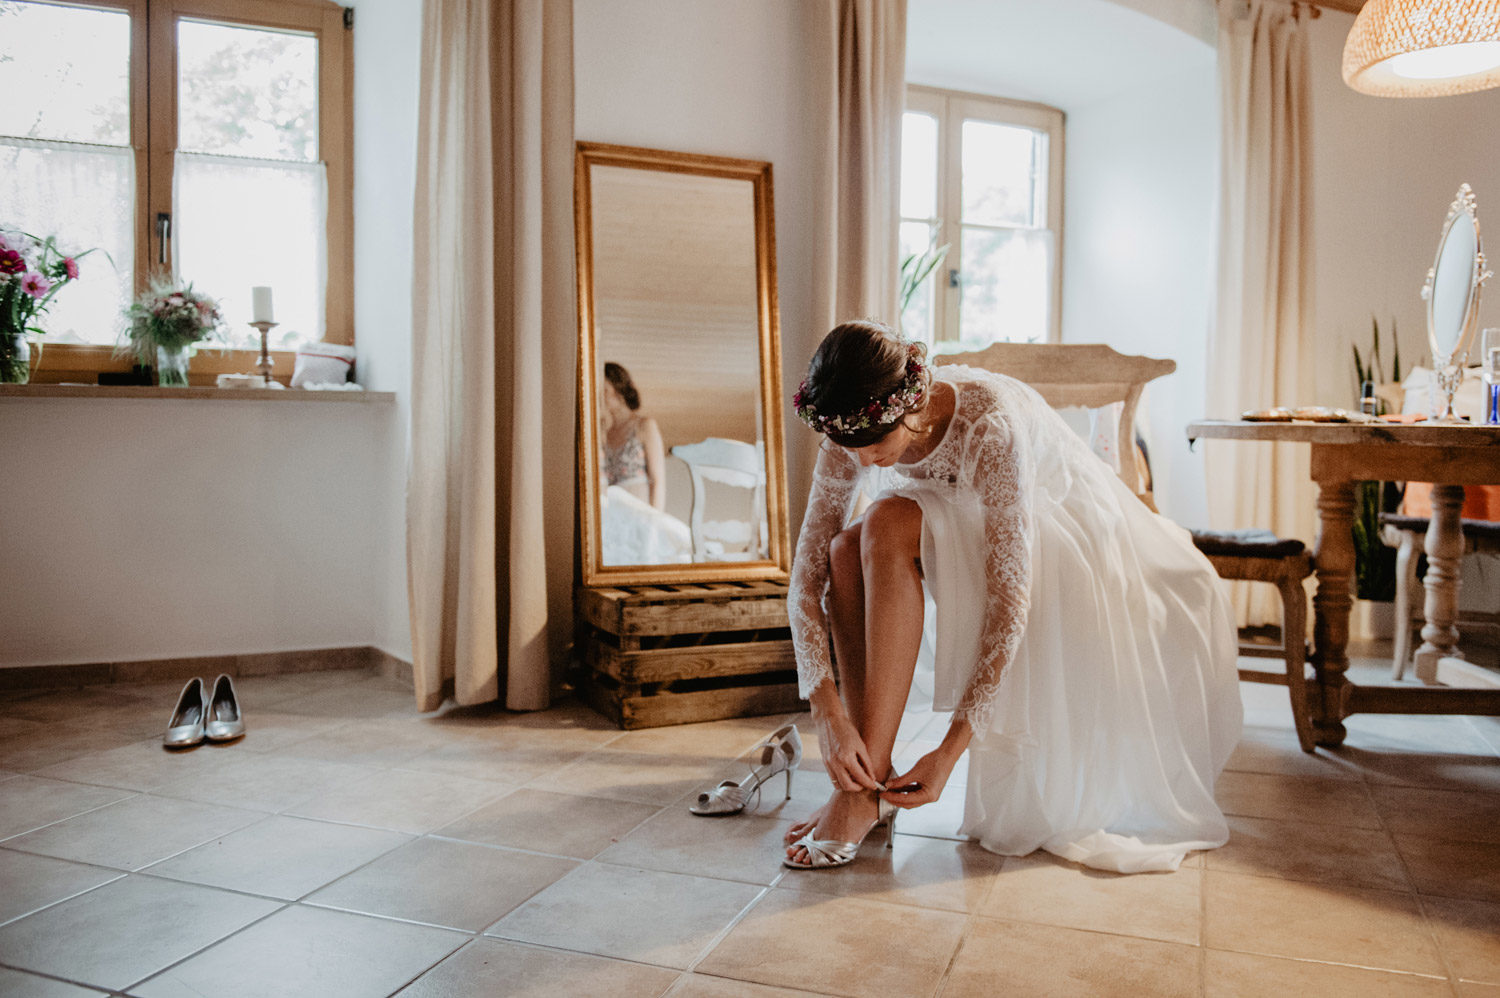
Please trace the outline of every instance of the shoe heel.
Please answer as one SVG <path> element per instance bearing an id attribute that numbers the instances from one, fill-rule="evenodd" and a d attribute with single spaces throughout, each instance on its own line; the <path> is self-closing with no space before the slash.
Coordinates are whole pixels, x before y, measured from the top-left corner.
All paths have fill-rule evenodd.
<path id="1" fill-rule="evenodd" d="M 886 828 L 886 838 L 885 847 L 888 851 L 893 849 L 895 830 L 897 817 L 899 813 L 899 809 L 893 807 L 888 817 Z"/>
<path id="2" fill-rule="evenodd" d="M 785 793 L 785 800 L 791 800 L 791 795 L 792 777 L 793 771 L 792 767 L 785 770 L 785 782 L 786 786 Z"/>

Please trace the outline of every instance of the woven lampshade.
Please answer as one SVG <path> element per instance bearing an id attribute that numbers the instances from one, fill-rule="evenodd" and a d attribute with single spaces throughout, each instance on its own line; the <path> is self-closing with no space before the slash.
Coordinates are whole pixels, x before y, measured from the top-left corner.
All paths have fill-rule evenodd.
<path id="1" fill-rule="evenodd" d="M 1367 0 L 1358 14 L 1343 49 L 1342 78 L 1354 90 L 1373 95 L 1393 97 L 1428 97 L 1453 95 L 1500 86 L 1500 0 Z"/>

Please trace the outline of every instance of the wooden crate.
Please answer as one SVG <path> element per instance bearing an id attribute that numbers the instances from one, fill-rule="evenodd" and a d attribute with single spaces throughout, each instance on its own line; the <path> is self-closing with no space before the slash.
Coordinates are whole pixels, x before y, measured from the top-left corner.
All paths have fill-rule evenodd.
<path id="1" fill-rule="evenodd" d="M 626 729 L 787 712 L 806 707 L 798 698 L 795 665 L 786 609 L 786 584 L 758 581 L 579 589 L 576 600 L 583 665 L 577 686 L 588 703 Z"/>

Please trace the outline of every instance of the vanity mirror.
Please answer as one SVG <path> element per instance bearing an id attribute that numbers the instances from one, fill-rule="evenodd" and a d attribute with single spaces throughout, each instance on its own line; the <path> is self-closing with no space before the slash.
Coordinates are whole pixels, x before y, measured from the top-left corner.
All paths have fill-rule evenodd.
<path id="1" fill-rule="evenodd" d="M 579 332 L 578 488 L 583 584 L 590 586 L 787 578 L 790 561 L 783 451 L 770 163 L 579 142 L 574 160 Z"/>
<path id="2" fill-rule="evenodd" d="M 1433 267 L 1429 269 L 1422 294 L 1427 303 L 1428 334 L 1433 366 L 1439 387 L 1445 394 L 1445 410 L 1440 420 L 1446 422 L 1458 421 L 1453 408 L 1453 399 L 1462 380 L 1464 366 L 1477 321 L 1481 286 L 1491 274 L 1486 269 L 1477 217 L 1475 196 L 1467 184 L 1462 184 L 1446 217 Z"/>

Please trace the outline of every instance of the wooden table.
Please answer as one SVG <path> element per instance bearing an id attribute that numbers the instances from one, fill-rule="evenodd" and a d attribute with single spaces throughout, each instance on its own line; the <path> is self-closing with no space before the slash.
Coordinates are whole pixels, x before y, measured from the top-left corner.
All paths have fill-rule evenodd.
<path id="1" fill-rule="evenodd" d="M 1459 523 L 1465 485 L 1500 484 L 1500 427 L 1466 425 L 1200 421 L 1188 425 L 1189 441 L 1204 438 L 1298 442 L 1311 444 L 1310 475 L 1318 486 L 1320 526 L 1315 548 L 1314 655 L 1317 683 L 1310 708 L 1319 745 L 1340 745 L 1345 738 L 1344 717 L 1360 712 L 1500 715 L 1500 691 L 1426 686 L 1357 685 L 1347 680 L 1347 647 L 1355 562 L 1352 531 L 1356 483 L 1365 480 L 1433 482 L 1433 515 L 1424 543 L 1429 562 L 1419 662 L 1453 654 L 1459 637 L 1455 625 L 1463 543 Z"/>

